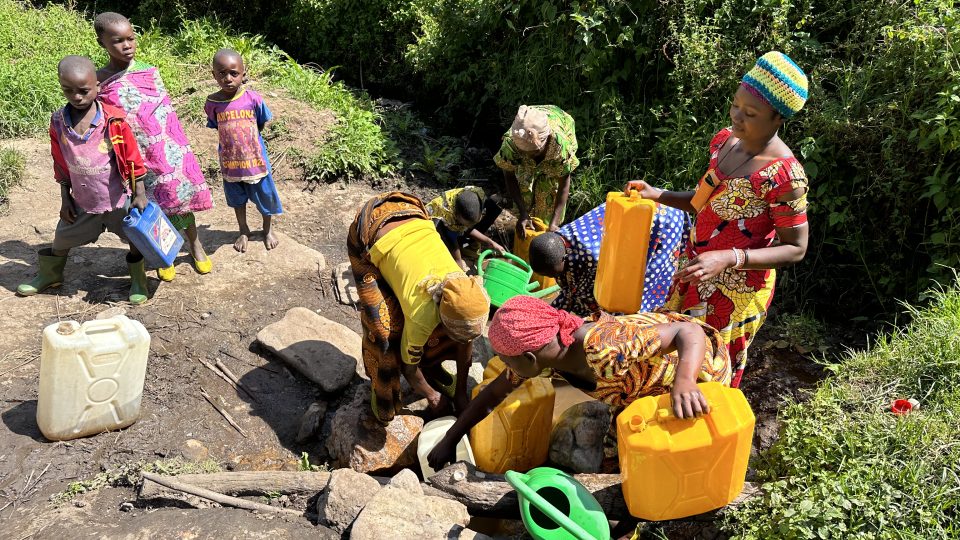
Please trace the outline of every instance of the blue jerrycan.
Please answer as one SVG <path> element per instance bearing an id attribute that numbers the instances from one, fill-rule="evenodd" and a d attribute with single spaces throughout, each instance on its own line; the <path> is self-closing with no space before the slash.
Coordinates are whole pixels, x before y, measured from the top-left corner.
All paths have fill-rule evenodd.
<path id="1" fill-rule="evenodd" d="M 184 242 L 183 238 L 157 204 L 150 200 L 142 213 L 136 208 L 131 208 L 130 213 L 123 220 L 122 228 L 129 240 L 142 254 L 148 267 L 155 268 L 165 268 L 171 266 L 176 258 Z"/>

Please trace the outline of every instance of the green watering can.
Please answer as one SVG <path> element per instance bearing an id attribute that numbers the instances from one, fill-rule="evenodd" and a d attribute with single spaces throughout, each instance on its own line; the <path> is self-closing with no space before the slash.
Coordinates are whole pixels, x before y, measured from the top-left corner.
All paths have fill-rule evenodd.
<path id="1" fill-rule="evenodd" d="M 555 285 L 534 293 L 539 284 L 531 281 L 533 272 L 528 263 L 519 257 L 508 252 L 503 254 L 503 259 L 491 259 L 484 270 L 483 263 L 486 257 L 491 254 L 494 250 L 485 250 L 480 256 L 477 263 L 478 273 L 481 278 L 494 306 L 499 307 L 509 299 L 521 295 L 528 295 L 538 298 L 542 298 L 559 290 L 559 286 Z M 517 264 L 511 264 L 510 260 Z"/>
<path id="2" fill-rule="evenodd" d="M 514 471 L 507 471 L 505 475 L 507 481 L 518 493 L 521 515 L 527 531 L 537 540 L 610 540 L 609 523 L 598 502 L 588 490 L 568 474 L 550 467 L 538 467 L 525 474 Z"/>

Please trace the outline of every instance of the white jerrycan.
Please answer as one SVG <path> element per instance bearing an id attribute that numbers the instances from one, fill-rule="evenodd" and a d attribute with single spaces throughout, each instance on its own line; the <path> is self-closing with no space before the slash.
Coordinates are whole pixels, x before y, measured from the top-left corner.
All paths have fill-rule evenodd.
<path id="1" fill-rule="evenodd" d="M 140 322 L 119 315 L 108 319 L 88 321 L 82 324 L 70 321 L 48 325 L 43 332 L 37 412 L 37 423 L 44 436 L 51 440 L 67 440 L 129 426 L 139 418 L 150 340 L 150 335 Z"/>
<path id="2" fill-rule="evenodd" d="M 419 436 L 417 449 L 417 453 L 424 479 L 431 478 L 436 472 L 428 465 L 427 456 L 446 434 L 457 419 L 452 416 L 444 416 L 431 421 L 425 424 Z M 475 461 L 471 446 L 466 434 L 456 446 L 456 460 L 470 463 L 475 465 Z"/>

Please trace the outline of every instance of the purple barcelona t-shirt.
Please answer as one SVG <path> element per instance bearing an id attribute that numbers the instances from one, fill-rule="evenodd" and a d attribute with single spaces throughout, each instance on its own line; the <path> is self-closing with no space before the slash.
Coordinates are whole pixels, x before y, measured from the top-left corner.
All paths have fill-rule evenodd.
<path id="1" fill-rule="evenodd" d="M 219 145 L 218 149 L 222 173 L 226 181 L 255 183 L 272 172 L 265 144 L 260 132 L 266 122 L 272 119 L 272 114 L 258 93 L 248 88 L 241 88 L 232 99 L 225 101 L 207 99 L 204 109 L 207 116 L 207 127 L 219 129 Z"/>

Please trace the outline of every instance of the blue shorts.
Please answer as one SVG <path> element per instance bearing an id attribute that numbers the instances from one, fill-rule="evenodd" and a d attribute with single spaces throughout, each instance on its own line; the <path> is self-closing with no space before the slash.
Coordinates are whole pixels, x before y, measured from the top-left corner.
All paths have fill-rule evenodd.
<path id="1" fill-rule="evenodd" d="M 271 174 L 268 174 L 256 183 L 236 182 L 224 181 L 223 186 L 227 204 L 230 208 L 240 208 L 245 206 L 248 202 L 252 202 L 262 215 L 278 215 L 283 213 L 282 205 Z"/>

